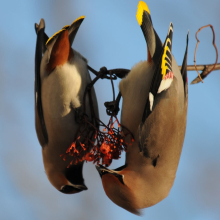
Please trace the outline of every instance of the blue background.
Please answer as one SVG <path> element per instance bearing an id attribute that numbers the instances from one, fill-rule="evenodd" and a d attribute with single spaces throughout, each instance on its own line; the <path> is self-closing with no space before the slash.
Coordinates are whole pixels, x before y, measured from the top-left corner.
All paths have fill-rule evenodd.
<path id="1" fill-rule="evenodd" d="M 138 0 L 82 0 L 78 1 L 74 0 L 46 0 L 35 1 L 25 0 L 21 1 L 11 0 L 6 1 L 0 0 L 0 7 L 0 168 L 0 219 L 4 220 L 67 219 L 106 219 L 138 219 L 140 218 L 122 209 L 110 201 L 103 190 L 100 178 L 93 164 L 87 163 L 84 167 L 84 177 L 89 190 L 75 195 L 64 195 L 51 186 L 44 171 L 41 153 L 41 149 L 36 136 L 34 122 L 34 61 L 36 38 L 34 23 L 44 18 L 46 22 L 46 33 L 50 36 L 67 24 L 71 24 L 75 19 L 82 15 L 86 16 L 76 36 L 73 47 L 89 60 L 89 65 L 98 70 L 102 66 L 109 68 L 130 68 L 136 63 L 147 58 L 146 44 L 141 30 L 136 20 L 136 13 Z M 143 211 L 143 219 L 162 219 L 215 220 L 220 219 L 220 88 L 220 71 L 215 71 L 205 79 L 204 84 L 189 86 L 189 99 L 188 118 L 185 141 L 174 185 L 168 197 L 158 204 Z M 193 64 L 194 51 L 196 46 L 195 33 L 200 27 L 209 23 L 214 26 L 216 34 L 216 43 L 220 52 L 220 0 L 200 0 L 170 1 L 156 0 L 147 2 L 151 13 L 154 26 L 162 41 L 164 41 L 171 20 L 174 26 L 173 53 L 180 66 L 184 55 L 188 28 L 190 33 L 188 64 Z M 212 45 L 212 33 L 210 28 L 204 30 L 198 35 L 201 42 L 197 52 L 197 64 L 206 64 L 215 62 L 215 51 Z M 99 104 L 100 116 L 103 121 L 108 122 L 103 103 L 112 100 L 110 81 L 100 80 L 95 86 Z M 110 168 L 116 168 L 124 163 L 124 154 L 121 160 L 114 162 Z M 189 83 L 197 76 L 196 72 L 188 72 Z M 115 81 L 115 87 L 117 93 L 119 81 Z"/>

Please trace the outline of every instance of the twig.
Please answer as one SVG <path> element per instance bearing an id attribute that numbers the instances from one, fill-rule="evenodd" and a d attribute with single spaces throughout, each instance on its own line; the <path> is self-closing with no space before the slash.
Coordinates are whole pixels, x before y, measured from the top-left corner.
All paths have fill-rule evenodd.
<path id="1" fill-rule="evenodd" d="M 125 142 L 124 139 L 127 135 L 131 135 L 131 142 L 135 141 L 134 140 L 132 133 L 118 122 L 117 115 L 118 111 L 112 111 L 110 117 L 109 123 L 107 125 L 103 123 L 100 119 L 96 118 L 92 97 L 91 90 L 94 85 L 98 79 L 110 79 L 112 87 L 113 95 L 113 102 L 116 102 L 115 97 L 115 92 L 113 80 L 120 78 L 125 76 L 129 71 L 125 69 L 118 69 L 108 70 L 104 67 L 101 68 L 99 73 L 89 66 L 88 65 L 88 69 L 96 75 L 96 76 L 87 86 L 84 92 L 82 105 L 83 107 L 82 116 L 79 123 L 79 126 L 75 135 L 73 141 L 66 151 L 59 156 L 65 161 L 68 155 L 73 157 L 70 163 L 67 167 L 68 169 L 72 164 L 76 164 L 79 162 L 83 162 L 84 160 L 99 164 L 102 160 L 102 165 L 109 166 L 113 159 L 119 159 L 122 151 L 127 151 L 127 147 L 129 143 Z M 91 120 L 86 114 L 86 98 L 88 94 L 89 98 L 89 103 L 91 115 Z M 118 126 L 116 129 L 114 126 L 115 122 Z M 123 132 L 122 134 L 121 128 L 123 128 Z M 103 131 L 99 128 L 102 127 Z M 115 118 L 115 121 L 112 119 Z"/>
<path id="2" fill-rule="evenodd" d="M 115 93 L 113 81 L 112 76 L 112 72 L 110 70 L 110 78 L 112 87 L 113 97 L 113 101 L 115 101 Z"/>
<path id="3" fill-rule="evenodd" d="M 220 63 L 218 63 L 217 65 L 216 63 L 216 67 L 215 64 L 205 64 L 197 65 L 197 69 L 203 71 L 207 68 L 209 70 L 210 70 L 215 66 L 215 69 L 214 69 L 211 71 L 215 70 L 220 70 Z M 196 69 L 194 65 L 188 65 L 187 67 L 187 71 L 195 71 Z M 179 70 L 181 70 L 182 66 L 178 66 L 179 68 Z"/>
<path id="4" fill-rule="evenodd" d="M 196 70 L 198 74 L 198 77 L 191 82 L 191 84 L 195 84 L 201 81 L 203 82 L 203 80 L 201 79 L 203 79 L 214 70 L 215 70 L 216 64 L 217 66 L 218 58 L 218 52 L 217 47 L 215 43 L 215 34 L 213 26 L 210 24 L 202 27 L 197 31 L 195 36 L 197 41 L 194 57 L 194 65 Z M 197 37 L 198 33 L 203 29 L 207 27 L 210 27 L 212 29 L 213 35 L 213 45 L 216 51 L 216 60 L 214 65 L 212 65 L 212 68 L 207 68 L 207 66 L 204 67 L 206 68 L 204 68 L 202 73 L 200 74 L 199 75 L 198 69 L 196 63 L 196 54 L 199 42 L 200 42 L 198 38 Z"/>

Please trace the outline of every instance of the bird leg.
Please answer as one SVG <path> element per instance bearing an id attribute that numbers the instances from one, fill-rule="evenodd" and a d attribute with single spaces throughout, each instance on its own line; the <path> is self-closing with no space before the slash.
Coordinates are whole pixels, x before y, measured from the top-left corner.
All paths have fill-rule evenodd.
<path id="1" fill-rule="evenodd" d="M 94 84 L 99 78 L 104 79 L 104 78 L 109 79 L 111 80 L 113 93 L 113 101 L 109 102 L 105 102 L 104 104 L 106 108 L 106 111 L 107 115 L 112 116 L 116 116 L 118 113 L 120 109 L 119 107 L 119 103 L 121 98 L 121 94 L 120 91 L 115 101 L 115 97 L 114 86 L 112 81 L 118 78 L 123 78 L 127 75 L 130 70 L 126 69 L 117 69 L 107 70 L 107 68 L 105 67 L 100 68 L 100 71 L 98 72 L 93 69 L 89 66 L 88 65 L 88 69 L 93 72 L 96 76 L 94 80 L 87 86 L 87 89 L 91 89 L 91 85 L 92 87 Z M 111 76 L 108 76 L 109 75 Z"/>
<path id="2" fill-rule="evenodd" d="M 97 76 L 99 76 L 99 78 L 104 79 L 109 79 L 116 80 L 117 78 L 121 78 L 121 79 L 125 77 L 129 72 L 131 70 L 127 69 L 122 69 L 122 68 L 107 70 L 107 68 L 105 67 L 100 68 L 99 72 L 98 72 L 92 68 L 88 65 L 87 64 L 88 69 L 94 74 Z M 111 76 L 108 76 L 109 75 Z"/>
<path id="3" fill-rule="evenodd" d="M 106 108 L 106 111 L 109 116 L 116 116 L 118 113 L 120 109 L 119 107 L 119 103 L 121 98 L 121 94 L 120 91 L 117 97 L 115 101 L 115 99 L 114 86 L 112 81 L 117 79 L 118 78 L 123 78 L 127 75 L 130 70 L 126 69 L 117 69 L 107 70 L 107 68 L 105 67 L 100 68 L 99 72 L 96 71 L 88 65 L 88 69 L 96 75 L 96 76 L 87 86 L 84 95 L 83 103 L 85 103 L 85 97 L 86 93 L 88 92 L 89 94 L 90 106 L 92 114 L 92 121 L 95 121 L 95 124 L 97 124 L 97 120 L 93 120 L 95 119 L 93 104 L 91 96 L 91 92 L 90 92 L 92 87 L 97 81 L 99 79 L 110 79 L 112 84 L 113 94 L 113 101 L 109 102 L 105 102 L 104 104 Z M 85 112 L 85 104 L 84 105 L 84 114 Z"/>
<path id="4" fill-rule="evenodd" d="M 121 93 L 119 92 L 117 97 L 116 100 L 111 101 L 109 102 L 105 102 L 104 104 L 106 108 L 106 111 L 107 115 L 112 116 L 116 116 L 118 113 L 120 109 L 119 106 L 120 101 L 121 97 Z"/>
<path id="5" fill-rule="evenodd" d="M 68 154 L 73 157 L 73 159 L 70 164 L 76 164 L 85 160 L 88 161 L 99 164 L 101 159 L 103 165 L 107 166 L 111 165 L 112 159 L 119 159 L 122 151 L 126 151 L 128 143 L 125 142 L 124 139 L 127 135 L 131 135 L 133 141 L 133 135 L 127 128 L 127 132 L 121 132 L 121 127 L 125 131 L 126 129 L 119 122 L 117 118 L 118 111 L 120 110 L 118 106 L 121 98 L 121 94 L 120 92 L 115 100 L 115 94 L 113 82 L 117 77 L 121 78 L 125 76 L 130 70 L 121 69 L 107 70 L 107 67 L 102 67 L 99 72 L 97 72 L 88 66 L 88 69 L 93 72 L 96 76 L 86 87 L 84 92 L 82 105 L 80 108 L 74 109 L 77 123 L 79 123 L 79 126 L 72 143 L 65 153 L 60 155 L 65 160 Z M 93 86 L 99 78 L 104 79 L 110 79 L 111 81 L 113 93 L 113 101 L 105 103 L 107 114 L 111 116 L 108 124 L 106 125 L 95 115 L 95 111 L 92 96 L 92 92 L 91 90 Z M 91 120 L 86 113 L 86 97 L 88 97 L 90 111 L 91 113 Z M 100 129 L 101 126 L 104 129 Z"/>

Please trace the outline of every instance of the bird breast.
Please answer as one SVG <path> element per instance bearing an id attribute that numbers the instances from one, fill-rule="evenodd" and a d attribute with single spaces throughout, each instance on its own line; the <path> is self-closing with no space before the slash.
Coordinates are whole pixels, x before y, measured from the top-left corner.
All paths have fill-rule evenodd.
<path id="1" fill-rule="evenodd" d="M 154 71 L 154 65 L 151 64 L 146 61 L 141 61 L 133 67 L 129 73 L 126 77 L 127 78 L 122 79 L 119 85 L 119 89 L 122 95 L 123 99 L 121 118 L 121 124 L 130 130 L 134 136 L 135 140 L 137 137 L 137 131 L 138 127 L 141 122 L 142 117 L 145 105 L 149 92 L 150 85 Z"/>
<path id="2" fill-rule="evenodd" d="M 43 112 L 48 133 L 49 137 L 49 142 L 53 137 L 60 136 L 64 135 L 65 137 L 69 132 L 73 138 L 73 136 L 76 129 L 75 123 L 74 112 L 73 108 L 80 107 L 82 98 L 82 92 L 80 93 L 82 89 L 82 78 L 75 65 L 67 63 L 62 66 L 58 67 L 51 73 L 46 77 L 43 78 L 42 85 L 42 98 Z"/>
<path id="3" fill-rule="evenodd" d="M 55 117 L 59 116 L 63 117 L 69 113 L 70 112 L 71 102 L 74 106 L 72 107 L 76 108 L 80 106 L 80 103 L 78 95 L 81 87 L 82 80 L 80 75 L 75 66 L 68 63 L 67 63 L 62 66 L 56 68 L 48 77 L 43 80 L 42 87 L 42 92 L 43 108 L 44 112 L 48 112 Z"/>

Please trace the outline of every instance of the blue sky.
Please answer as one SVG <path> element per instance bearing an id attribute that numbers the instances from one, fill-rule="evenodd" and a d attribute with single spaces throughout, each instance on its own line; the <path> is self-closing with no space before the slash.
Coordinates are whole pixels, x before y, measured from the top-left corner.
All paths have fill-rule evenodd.
<path id="1" fill-rule="evenodd" d="M 66 24 L 70 24 L 77 18 L 82 15 L 86 16 L 76 36 L 73 47 L 89 60 L 89 65 L 98 70 L 101 66 L 105 66 L 109 69 L 114 68 L 130 68 L 136 63 L 147 58 L 146 45 L 142 32 L 136 20 L 136 13 L 138 0 L 92 0 L 64 0 L 17 1 L 13 0 L 5 1 L 1 0 L 0 15 L 0 59 L 0 181 L 0 219 L 9 220 L 51 219 L 55 220 L 64 219 L 138 219 L 139 217 L 133 215 L 112 203 L 105 194 L 98 174 L 94 166 L 88 162 L 84 167 L 84 177 L 89 190 L 75 195 L 63 195 L 51 186 L 44 171 L 41 153 L 41 149 L 36 136 L 34 122 L 34 61 L 36 38 L 34 24 L 44 17 L 46 24 L 46 31 L 49 37 Z M 189 100 L 188 117 L 185 141 L 174 185 L 168 197 L 158 204 L 143 211 L 143 219 L 214 220 L 220 219 L 220 118 L 219 114 L 220 110 L 220 71 L 215 71 L 202 83 L 189 87 Z M 157 0 L 155 1 L 146 1 L 150 9 L 154 26 L 162 41 L 165 39 L 170 21 L 174 26 L 173 44 L 172 51 L 178 64 L 182 64 L 185 48 L 187 31 L 190 30 L 188 64 L 193 64 L 194 51 L 196 46 L 195 33 L 200 27 L 209 23 L 214 26 L 216 35 L 216 44 L 220 51 L 220 4 L 219 0 L 206 1 L 202 0 L 168 1 Z M 212 45 L 212 33 L 210 28 L 202 31 L 198 36 L 201 42 L 197 52 L 197 63 L 205 64 L 215 62 L 215 51 Z M 107 119 L 103 102 L 112 100 L 110 81 L 100 80 L 95 86 L 99 104 L 100 118 L 107 123 Z M 111 167 L 116 168 L 124 163 L 124 155 L 121 160 L 114 162 Z M 188 72 L 190 83 L 196 76 L 196 72 Z M 117 92 L 119 81 L 115 81 L 115 87 Z"/>

